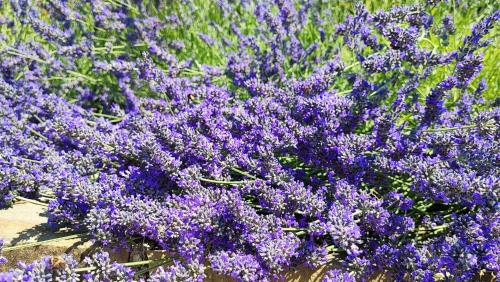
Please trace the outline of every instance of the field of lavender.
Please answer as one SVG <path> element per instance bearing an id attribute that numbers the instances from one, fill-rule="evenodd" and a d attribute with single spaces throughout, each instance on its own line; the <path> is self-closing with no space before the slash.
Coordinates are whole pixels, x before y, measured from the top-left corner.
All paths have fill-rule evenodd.
<path id="1" fill-rule="evenodd" d="M 93 242 L 96 250 L 82 261 L 68 255 L 18 263 L 18 267 L 0 274 L 1 281 L 205 281 L 208 270 L 237 281 L 283 281 L 285 272 L 299 265 L 315 268 L 336 263 L 322 276 L 323 281 L 364 281 L 381 272 L 394 281 L 474 281 L 484 272 L 500 280 L 500 155 L 499 2 L 492 0 L 363 1 L 285 0 L 84 0 L 0 0 L 0 209 L 8 209 L 22 200 L 38 202 L 48 199 L 47 213 L 53 229 L 67 228 Z M 164 255 L 154 260 L 146 256 L 127 263 L 114 263 L 105 249 L 156 251 Z M 0 237 L 0 264 L 7 262 L 4 256 L 23 246 L 4 246 Z"/>

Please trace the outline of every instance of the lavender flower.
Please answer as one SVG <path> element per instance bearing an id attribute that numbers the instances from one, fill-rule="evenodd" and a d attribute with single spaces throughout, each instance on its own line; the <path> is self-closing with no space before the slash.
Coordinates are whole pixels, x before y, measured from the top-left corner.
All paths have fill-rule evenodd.
<path id="1" fill-rule="evenodd" d="M 45 281 L 51 280 L 60 281 L 78 281 L 78 275 L 75 271 L 77 264 L 75 260 L 70 256 L 64 255 L 60 257 L 44 257 L 41 259 L 28 264 L 21 262 L 18 263 L 18 269 L 12 269 L 7 272 L 0 273 L 0 281 L 23 281 L 26 279 Z"/>
<path id="2" fill-rule="evenodd" d="M 222 251 L 210 256 L 209 259 L 211 262 L 211 269 L 219 273 L 224 274 L 237 279 L 241 281 L 254 281 L 261 280 L 265 279 L 265 274 L 262 269 L 259 263 L 255 257 L 247 255 L 235 253 L 228 253 Z"/>
<path id="3" fill-rule="evenodd" d="M 470 35 L 466 36 L 463 40 L 463 45 L 460 49 L 460 59 L 472 53 L 478 49 L 486 46 L 492 41 L 487 39 L 482 39 L 496 23 L 500 18 L 500 10 L 497 10 L 490 15 L 489 15 L 473 26 L 472 30 Z"/>
<path id="4" fill-rule="evenodd" d="M 2 256 L 2 251 L 4 244 L 4 243 L 3 239 L 0 239 L 0 264 L 3 264 L 7 262 L 7 259 L 6 258 Z"/>
<path id="5" fill-rule="evenodd" d="M 133 276 L 133 271 L 129 268 L 123 266 L 115 262 L 113 263 L 110 262 L 109 254 L 105 252 L 99 252 L 90 257 L 84 258 L 84 263 L 90 267 L 95 268 L 95 269 L 83 275 L 84 278 L 89 281 L 131 281 Z"/>
<path id="6" fill-rule="evenodd" d="M 178 261 L 174 261 L 174 265 L 171 266 L 166 269 L 160 267 L 158 271 L 153 274 L 148 281 L 156 282 L 179 281 L 202 281 L 205 277 L 204 271 L 205 267 L 197 261 L 193 262 L 187 267 L 182 266 Z"/>
<path id="7" fill-rule="evenodd" d="M 454 24 L 453 19 L 451 16 L 445 16 L 442 20 L 442 25 L 437 32 L 442 39 L 447 40 L 449 35 L 455 34 L 456 28 Z"/>
<path id="8" fill-rule="evenodd" d="M 327 39 L 329 14 L 321 3 L 309 2 L 300 6 L 294 1 L 265 1 L 255 4 L 220 2 L 215 10 L 233 19 L 231 24 L 208 23 L 220 32 L 211 39 L 197 30 L 200 12 L 192 1 L 159 14 L 146 3 L 111 3 L 91 0 L 88 5 L 50 4 L 12 1 L 15 24 L 7 27 L 14 35 L 21 23 L 31 26 L 38 36 L 3 42 L 0 92 L 0 204 L 11 205 L 17 196 L 38 200 L 42 193 L 54 194 L 48 210 L 51 225 L 88 231 L 95 243 L 109 248 L 166 252 L 174 260 L 148 276 L 134 277 L 131 269 L 111 261 L 108 254 L 99 252 L 84 261 L 89 270 L 80 277 L 71 258 L 46 258 L 0 275 L 1 279 L 130 281 L 136 279 L 155 281 L 203 281 L 206 267 L 240 281 L 279 281 L 290 267 L 305 263 L 314 268 L 334 260 L 341 261 L 343 269 L 327 271 L 325 281 L 352 281 L 366 278 L 377 270 L 387 270 L 397 279 L 431 281 L 441 275 L 447 279 L 469 280 L 482 270 L 498 271 L 497 212 L 499 109 L 481 96 L 486 87 L 482 81 L 474 91 L 470 85 L 481 73 L 483 56 L 476 51 L 487 45 L 486 33 L 495 27 L 497 12 L 480 21 L 458 50 L 424 49 L 420 41 L 428 37 L 433 21 L 425 6 L 402 6 L 372 13 L 360 3 L 355 6 L 354 13 L 336 26 L 336 36 Z M 219 66 L 210 64 L 200 55 L 199 44 L 181 44 L 177 35 L 188 33 L 213 46 L 224 46 Z M 341 61 L 345 47 L 353 51 L 352 62 Z M 318 43 L 306 33 L 312 28 L 320 30 Z M 247 25 L 241 15 L 255 17 L 257 25 Z M 224 36 L 235 42 L 231 45 L 217 42 Z M 445 20 L 442 27 L 452 32 L 451 21 Z M 432 86 L 434 75 L 445 78 Z M 64 260 L 64 269 L 56 268 Z"/>
<path id="9" fill-rule="evenodd" d="M 324 279 L 323 277 L 323 282 L 331 282 L 335 281 L 344 282 L 352 282 L 356 281 L 355 277 L 354 277 L 349 273 L 344 272 L 341 270 L 329 270 L 325 275 Z"/>
<path id="10" fill-rule="evenodd" d="M 464 88 L 468 86 L 472 80 L 480 71 L 482 67 L 482 56 L 478 55 L 478 56 L 471 55 L 464 57 L 461 61 L 457 62 L 455 71 L 455 75 L 457 82 L 457 87 Z"/>
<path id="11" fill-rule="evenodd" d="M 206 44 L 210 46 L 213 46 L 215 43 L 215 41 L 208 35 L 204 33 L 198 33 L 199 38 Z"/>

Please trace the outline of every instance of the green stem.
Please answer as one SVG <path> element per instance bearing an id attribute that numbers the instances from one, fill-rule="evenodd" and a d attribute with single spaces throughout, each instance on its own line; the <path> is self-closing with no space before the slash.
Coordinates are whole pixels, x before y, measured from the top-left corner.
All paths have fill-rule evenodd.
<path id="1" fill-rule="evenodd" d="M 121 5 L 126 7 L 133 11 L 133 12 L 138 13 L 138 12 L 137 8 L 131 5 L 130 4 L 123 1 L 117 0 L 107 0 L 112 3 Z"/>
<path id="2" fill-rule="evenodd" d="M 352 64 L 344 68 L 342 71 L 346 71 L 354 67 L 355 66 L 360 64 L 359 60 L 358 62 Z"/>
<path id="3" fill-rule="evenodd" d="M 95 29 L 96 30 L 103 32 L 106 32 L 106 30 L 101 28 L 97 27 L 96 26 L 79 19 L 74 19 L 74 21 L 78 22 L 87 26 Z"/>
<path id="4" fill-rule="evenodd" d="M 437 50 L 437 46 L 430 40 L 427 38 L 423 37 L 419 39 L 422 41 L 425 41 L 431 44 L 433 48 L 433 52 L 435 52 Z"/>
<path id="5" fill-rule="evenodd" d="M 56 76 L 52 76 L 54 77 L 50 77 L 46 79 L 50 81 L 53 80 L 68 80 L 70 81 L 74 79 L 74 77 L 66 77 Z"/>
<path id="6" fill-rule="evenodd" d="M 148 267 L 145 269 L 138 271 L 133 276 L 137 278 L 144 274 L 154 269 L 155 268 L 159 267 L 170 261 L 169 259 L 164 259 L 166 260 L 161 260 L 160 262 L 153 264 L 152 264 Z"/>
<path id="7" fill-rule="evenodd" d="M 329 246 L 327 246 L 326 249 L 328 252 L 338 252 L 343 250 L 339 248 L 338 248 L 333 245 Z"/>
<path id="8" fill-rule="evenodd" d="M 119 45 L 115 46 L 111 46 L 110 48 L 106 47 L 92 47 L 93 51 L 107 51 L 109 49 L 113 50 L 118 49 L 124 49 L 130 46 L 128 45 Z M 145 44 L 134 44 L 129 47 L 147 47 L 147 45 Z"/>
<path id="9" fill-rule="evenodd" d="M 448 227 L 448 224 L 443 224 L 441 225 L 435 226 L 431 228 L 425 229 L 427 228 L 420 228 L 416 230 L 418 231 L 433 231 L 440 230 L 444 229 Z"/>
<path id="10" fill-rule="evenodd" d="M 42 139 L 46 141 L 50 140 L 48 138 L 44 136 L 40 133 L 28 126 L 26 126 L 27 129 L 31 131 L 30 132 Z"/>
<path id="11" fill-rule="evenodd" d="M 36 61 L 40 63 L 47 64 L 47 62 L 36 57 L 35 57 L 28 55 L 15 51 L 7 51 L 6 53 L 10 54 L 11 55 L 17 56 L 29 59 Z"/>
<path id="12" fill-rule="evenodd" d="M 29 162 L 40 164 L 42 164 L 42 162 L 40 161 L 27 158 L 19 157 L 14 157 L 17 158 L 19 160 Z"/>
<path id="13" fill-rule="evenodd" d="M 350 93 L 354 90 L 351 89 L 349 90 L 343 91 L 335 93 L 337 95 L 342 95 Z"/>
<path id="14" fill-rule="evenodd" d="M 231 170 L 244 176 L 246 176 L 250 178 L 256 180 L 254 179 L 258 179 L 258 178 L 246 172 L 233 167 L 232 166 Z"/>
<path id="15" fill-rule="evenodd" d="M 479 125 L 464 125 L 466 126 L 457 127 L 441 128 L 422 130 L 425 132 L 443 132 L 459 130 L 464 129 L 472 129 L 477 127 Z M 486 125 L 485 127 L 491 128 L 495 127 L 495 125 Z"/>
<path id="16" fill-rule="evenodd" d="M 67 72 L 70 74 L 74 74 L 73 75 L 88 79 L 90 81 L 95 82 L 93 83 L 100 81 L 84 74 L 73 71 L 68 70 Z"/>
<path id="17" fill-rule="evenodd" d="M 104 117 L 112 119 L 114 119 L 123 118 L 121 117 L 115 116 L 101 113 L 93 112 L 92 111 L 92 115 L 100 117 Z"/>
<path id="18" fill-rule="evenodd" d="M 306 228 L 298 228 L 290 227 L 289 227 L 282 228 L 283 231 L 288 232 L 305 231 L 309 230 Z"/>
<path id="19" fill-rule="evenodd" d="M 125 263 L 121 263 L 121 265 L 128 267 L 134 267 L 146 265 L 156 262 L 165 261 L 167 260 L 144 260 L 146 261 L 129 262 Z M 75 269 L 75 272 L 79 273 L 82 272 L 89 272 L 96 269 L 96 267 L 85 267 L 83 268 L 79 268 Z"/>
<path id="20" fill-rule="evenodd" d="M 249 182 L 247 181 L 229 181 L 217 180 L 202 178 L 201 177 L 197 179 L 204 182 L 205 182 L 217 184 L 235 185 L 247 184 Z"/>

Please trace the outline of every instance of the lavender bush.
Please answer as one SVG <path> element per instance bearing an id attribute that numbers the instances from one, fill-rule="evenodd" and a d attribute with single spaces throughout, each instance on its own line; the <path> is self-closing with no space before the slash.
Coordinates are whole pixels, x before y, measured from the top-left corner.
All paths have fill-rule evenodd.
<path id="1" fill-rule="evenodd" d="M 200 19 L 199 3 L 187 1 L 173 8 L 174 14 L 154 13 L 147 3 L 89 1 L 84 4 L 54 1 L 39 3 L 13 1 L 3 8 L 11 25 L 6 33 L 26 34 L 14 40 L 4 37 L 2 77 L 0 81 L 0 146 L 0 201 L 9 206 L 17 195 L 35 199 L 42 194 L 53 198 L 49 205 L 50 223 L 89 232 L 98 245 L 130 249 L 146 242 L 151 250 L 164 250 L 174 262 L 153 272 L 134 276 L 130 270 L 109 262 L 107 254 L 99 253 L 84 262 L 101 270 L 81 276 L 75 275 L 76 262 L 66 257 L 65 271 L 53 272 L 50 257 L 1 275 L 15 281 L 20 277 L 100 280 L 203 281 L 207 268 L 240 281 L 268 281 L 281 278 L 289 268 L 303 263 L 314 269 L 331 261 L 340 262 L 344 269 L 328 271 L 324 281 L 361 281 L 382 270 L 398 281 L 472 280 L 482 270 L 499 274 L 499 223 L 498 218 L 500 114 L 496 93 L 488 89 L 488 81 L 479 75 L 488 54 L 480 54 L 493 40 L 489 32 L 494 31 L 500 15 L 499 10 L 488 11 L 459 42 L 453 16 L 445 14 L 438 22 L 430 12 L 444 8 L 448 3 L 431 3 L 397 7 L 371 12 L 360 2 L 345 20 L 332 26 L 327 13 L 317 2 L 267 1 L 218 2 L 214 18 L 223 16 L 234 21 L 220 26 L 217 21 L 208 23 L 221 30 L 219 39 L 201 29 L 180 40 L 179 31 Z M 50 22 L 42 19 L 42 10 L 51 14 Z M 200 49 L 216 50 L 201 57 Z M 249 15 L 246 24 L 238 15 Z M 431 39 L 444 43 L 438 48 Z"/>
<path id="2" fill-rule="evenodd" d="M 77 262 L 72 256 L 64 254 L 62 257 L 44 257 L 38 261 L 28 264 L 21 262 L 18 263 L 19 268 L 8 271 L 0 274 L 0 281 L 4 282 L 17 281 L 107 281 L 131 281 L 133 277 L 133 270 L 116 263 L 110 263 L 109 254 L 105 252 L 99 252 L 90 257 L 85 258 L 84 262 L 90 271 L 80 278 L 79 273 L 85 268 L 77 268 Z"/>

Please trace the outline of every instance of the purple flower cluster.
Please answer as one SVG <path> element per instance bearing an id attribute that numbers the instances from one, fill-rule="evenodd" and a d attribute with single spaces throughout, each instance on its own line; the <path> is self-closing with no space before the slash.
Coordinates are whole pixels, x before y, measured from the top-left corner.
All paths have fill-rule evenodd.
<path id="1" fill-rule="evenodd" d="M 4 246 L 4 243 L 3 239 L 0 238 L 0 264 L 6 263 L 7 262 L 6 258 L 2 256 L 2 250 Z"/>
<path id="2" fill-rule="evenodd" d="M 315 268 L 332 260 L 341 263 L 343 270 L 329 270 L 324 281 L 356 281 L 379 271 L 389 272 L 397 280 L 433 281 L 441 278 L 468 281 L 483 270 L 499 273 L 500 246 L 498 213 L 500 109 L 483 101 L 484 82 L 471 89 L 482 67 L 482 56 L 475 51 L 489 43 L 482 39 L 498 20 L 498 11 L 480 21 L 456 52 L 440 53 L 422 48 L 418 38 L 432 30 L 432 16 L 421 6 L 407 6 L 371 13 L 362 5 L 330 34 L 322 37 L 340 37 L 344 47 L 355 55 L 355 62 L 346 65 L 338 52 L 303 44 L 299 36 L 318 12 L 307 5 L 297 11 L 293 1 L 265 1 L 251 8 L 259 21 L 258 36 L 241 32 L 237 22 L 231 28 L 237 39 L 237 52 L 229 53 L 225 66 L 204 66 L 201 76 L 182 76 L 190 62 L 178 60 L 170 43 L 157 41 L 164 25 L 180 25 L 186 18 L 129 18 L 132 8 L 99 1 L 90 1 L 96 29 L 118 34 L 122 32 L 132 39 L 127 46 L 147 44 L 145 50 L 128 49 L 122 57 L 111 55 L 121 50 L 117 45 L 99 47 L 71 41 L 74 36 L 39 25 L 38 34 L 50 38 L 60 34 L 54 44 L 65 44 L 70 64 L 36 48 L 36 43 L 21 43 L 5 61 L 0 86 L 0 199 L 5 206 L 19 195 L 36 199 L 41 194 L 54 195 L 48 209 L 52 225 L 88 231 L 97 244 L 129 250 L 147 245 L 150 250 L 163 250 L 174 262 L 146 275 L 150 281 L 204 281 L 206 268 L 241 281 L 269 281 L 282 278 L 287 269 L 303 263 Z M 76 279 L 74 260 L 64 257 L 66 268 L 54 270 L 50 257 L 0 275 L 38 279 Z M 133 280 L 132 271 L 111 261 L 106 253 L 99 253 L 84 262 L 93 269 L 82 277 L 89 281 Z M 426 97 L 419 96 L 417 89 L 436 69 L 450 65 L 454 72 L 433 86 Z M 73 65 L 91 57 L 91 70 L 102 76 L 82 75 Z M 79 19 L 81 15 L 58 3 L 61 17 Z M 70 73 L 72 80 L 55 86 L 47 78 Z M 196 35 L 209 46 L 219 44 L 203 32 Z M 77 104 L 68 100 L 73 90 L 77 91 Z M 110 83 L 98 89 L 96 78 Z M 222 6 L 226 13 L 232 13 L 230 3 Z M 42 59 L 54 64 L 48 71 Z M 462 94 L 453 101 L 452 90 Z"/>
<path id="3" fill-rule="evenodd" d="M 77 262 L 72 256 L 64 254 L 59 257 L 55 257 L 46 256 L 41 259 L 28 264 L 22 262 L 18 262 L 18 268 L 0 274 L 0 282 L 6 282 L 29 281 L 69 281 L 73 282 L 80 281 L 132 281 L 134 273 L 131 269 L 115 262 L 111 263 L 108 252 L 97 252 L 91 257 L 85 257 L 83 268 L 78 268 Z M 91 271 L 81 275 L 78 273 L 85 269 L 89 269 Z"/>

